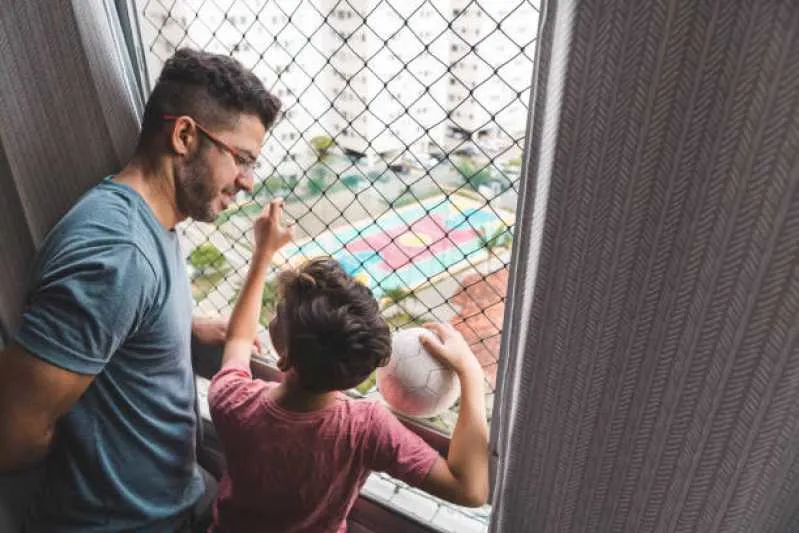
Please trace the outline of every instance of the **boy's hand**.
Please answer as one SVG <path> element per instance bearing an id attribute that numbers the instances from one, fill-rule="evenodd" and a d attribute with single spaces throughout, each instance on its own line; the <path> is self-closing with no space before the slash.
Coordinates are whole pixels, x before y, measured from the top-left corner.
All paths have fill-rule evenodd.
<path id="1" fill-rule="evenodd" d="M 476 357 L 462 335 L 450 323 L 427 323 L 423 326 L 434 334 L 420 334 L 420 340 L 424 348 L 439 361 L 456 372 L 460 376 L 469 373 L 482 373 L 482 369 Z"/>
<path id="2" fill-rule="evenodd" d="M 284 203 L 282 198 L 277 198 L 268 203 L 262 212 L 255 221 L 254 225 L 255 253 L 261 255 L 272 255 L 294 238 L 294 224 L 293 222 L 286 226 L 281 225 L 281 218 Z"/>

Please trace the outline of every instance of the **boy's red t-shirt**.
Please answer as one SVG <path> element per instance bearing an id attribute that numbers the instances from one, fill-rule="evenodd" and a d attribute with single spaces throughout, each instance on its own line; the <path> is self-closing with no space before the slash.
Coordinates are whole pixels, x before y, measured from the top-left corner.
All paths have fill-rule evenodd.
<path id="1" fill-rule="evenodd" d="M 214 508 L 214 530 L 221 532 L 337 533 L 346 531 L 346 517 L 370 471 L 383 471 L 411 485 L 420 485 L 429 473 L 438 455 L 426 442 L 405 427 L 378 402 L 350 399 L 341 394 L 334 405 L 312 412 L 294 412 L 283 409 L 269 398 L 269 391 L 278 384 L 253 379 L 247 364 L 230 364 L 214 377 L 209 390 L 209 401 L 212 418 L 224 449 L 228 469 L 220 484 L 220 493 Z"/>

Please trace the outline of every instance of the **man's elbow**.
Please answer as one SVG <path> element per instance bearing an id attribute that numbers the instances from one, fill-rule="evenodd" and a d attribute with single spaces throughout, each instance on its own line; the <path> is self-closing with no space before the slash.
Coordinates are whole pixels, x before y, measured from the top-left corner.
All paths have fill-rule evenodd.
<path id="1" fill-rule="evenodd" d="M 0 427 L 0 473 L 7 473 L 24 469 L 33 466 L 47 455 L 52 441 L 54 431 L 52 426 L 38 431 L 20 431 L 7 427 Z M 1 420 L 0 426 L 3 426 Z"/>

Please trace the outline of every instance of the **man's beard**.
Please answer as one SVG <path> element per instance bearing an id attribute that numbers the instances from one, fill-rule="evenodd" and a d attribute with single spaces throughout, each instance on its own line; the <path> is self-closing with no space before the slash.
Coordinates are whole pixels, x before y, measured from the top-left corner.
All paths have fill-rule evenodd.
<path id="1" fill-rule="evenodd" d="M 204 157 L 206 150 L 200 149 L 187 157 L 185 164 L 175 167 L 176 202 L 179 211 L 194 220 L 204 222 L 213 222 L 218 214 L 213 211 L 213 201 L 217 194 L 214 186 L 209 167 Z"/>

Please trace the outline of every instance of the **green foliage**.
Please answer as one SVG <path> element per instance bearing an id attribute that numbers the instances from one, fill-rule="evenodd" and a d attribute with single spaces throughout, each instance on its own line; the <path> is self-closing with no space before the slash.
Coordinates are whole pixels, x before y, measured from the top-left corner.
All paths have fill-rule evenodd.
<path id="1" fill-rule="evenodd" d="M 279 299 L 277 280 L 273 278 L 272 280 L 266 282 L 261 300 L 262 304 L 260 322 L 262 325 L 266 326 L 272 318 L 276 310 Z"/>
<path id="2" fill-rule="evenodd" d="M 205 243 L 196 247 L 191 253 L 189 257 L 189 261 L 192 267 L 201 272 L 209 269 L 220 270 L 227 266 L 227 262 L 223 254 L 211 243 Z"/>
<path id="3" fill-rule="evenodd" d="M 413 315 L 405 311 L 384 318 L 389 326 L 394 329 L 399 329 L 408 327 L 419 326 L 431 321 L 431 319 L 427 317 Z"/>
<path id="4" fill-rule="evenodd" d="M 385 183 L 391 180 L 392 174 L 389 170 L 369 170 L 366 174 L 368 180 L 372 183 Z"/>
<path id="5" fill-rule="evenodd" d="M 296 186 L 298 182 L 297 177 L 293 175 L 284 177 L 275 175 L 271 175 L 264 180 L 255 184 L 253 191 L 253 196 L 257 198 L 260 197 L 271 197 L 284 195 L 293 190 Z"/>
<path id="6" fill-rule="evenodd" d="M 197 303 L 204 299 L 218 286 L 219 282 L 223 280 L 226 272 L 218 271 L 197 276 L 193 279 L 191 285 L 193 298 Z"/>
<path id="7" fill-rule="evenodd" d="M 309 142 L 313 149 L 318 161 L 324 160 L 329 153 L 330 149 L 335 146 L 335 141 L 330 136 L 322 135 L 311 138 Z"/>
<path id="8" fill-rule="evenodd" d="M 467 158 L 462 158 L 452 163 L 455 169 L 469 187 L 476 191 L 481 185 L 486 185 L 494 180 L 493 172 L 490 166 L 486 165 L 479 165 L 472 160 Z"/>
<path id="9" fill-rule="evenodd" d="M 308 171 L 306 184 L 308 192 L 311 195 L 317 196 L 328 190 L 328 182 L 332 172 L 323 164 L 316 164 Z"/>
<path id="10" fill-rule="evenodd" d="M 317 177 L 309 177 L 307 185 L 309 193 L 313 195 L 319 195 L 323 193 L 326 189 L 326 184 L 324 180 Z"/>
<path id="11" fill-rule="evenodd" d="M 373 371 L 368 378 L 358 385 L 354 389 L 364 396 L 366 394 L 375 387 L 376 383 L 376 371 Z"/>
<path id="12" fill-rule="evenodd" d="M 224 223 L 234 216 L 245 216 L 253 219 L 257 217 L 262 211 L 267 202 L 261 202 L 254 200 L 243 205 L 227 210 L 220 215 L 215 222 L 215 226 L 219 227 Z"/>
<path id="13" fill-rule="evenodd" d="M 398 303 L 407 298 L 411 295 L 411 291 L 405 288 L 397 287 L 392 288 L 388 288 L 383 291 L 383 296 L 387 301 L 387 306 L 393 305 Z"/>
<path id="14" fill-rule="evenodd" d="M 278 287 L 276 278 L 273 278 L 266 281 L 263 290 L 261 301 L 262 306 L 261 308 L 260 323 L 264 326 L 268 326 L 267 325 L 274 315 L 279 299 Z M 229 304 L 234 305 L 240 294 L 240 288 L 229 300 Z"/>
<path id="15" fill-rule="evenodd" d="M 415 203 L 419 203 L 420 199 L 414 194 L 409 190 L 403 193 L 392 201 L 390 203 L 391 208 L 398 208 Z"/>
<path id="16" fill-rule="evenodd" d="M 345 176 L 341 179 L 342 184 L 346 187 L 352 190 L 358 189 L 364 180 L 364 178 L 358 175 L 353 174 Z"/>
<path id="17" fill-rule="evenodd" d="M 480 239 L 481 246 L 490 251 L 502 248 L 510 248 L 512 244 L 512 233 L 510 228 L 503 225 L 495 230 L 494 232 L 489 235 L 481 234 Z"/>

